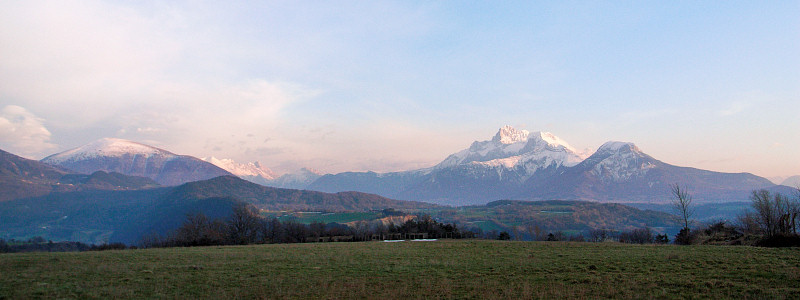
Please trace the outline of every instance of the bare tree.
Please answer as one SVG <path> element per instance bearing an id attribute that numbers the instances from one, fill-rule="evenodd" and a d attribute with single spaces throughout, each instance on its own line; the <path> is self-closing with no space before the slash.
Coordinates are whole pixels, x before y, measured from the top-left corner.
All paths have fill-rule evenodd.
<path id="1" fill-rule="evenodd" d="M 778 235 L 797 235 L 797 218 L 800 213 L 800 194 L 797 199 L 793 199 L 779 193 L 772 194 L 768 191 L 763 189 L 756 191 L 752 191 L 751 197 L 752 205 L 756 213 L 758 223 L 768 238 Z"/>
<path id="2" fill-rule="evenodd" d="M 204 236 L 208 228 L 209 220 L 206 215 L 199 213 L 187 214 L 183 224 L 178 230 L 175 238 L 177 242 L 184 246 L 195 246 L 204 245 Z"/>
<path id="3" fill-rule="evenodd" d="M 758 215 L 754 212 L 750 211 L 746 211 L 737 217 L 737 227 L 744 233 L 754 235 L 758 235 L 764 233 L 761 226 L 760 227 L 759 219 Z"/>
<path id="4" fill-rule="evenodd" d="M 689 229 L 688 223 L 690 219 L 694 213 L 694 209 L 692 206 L 692 197 L 689 193 L 686 187 L 682 187 L 675 183 L 670 186 L 672 194 L 674 197 L 672 203 L 673 207 L 680 215 L 683 219 L 684 223 L 684 229 L 688 231 Z"/>
<path id="5" fill-rule="evenodd" d="M 605 229 L 593 229 L 589 231 L 589 235 L 590 241 L 595 242 L 602 242 L 604 241 L 610 237 L 610 231 Z"/>
<path id="6" fill-rule="evenodd" d="M 777 214 L 771 200 L 772 194 L 768 191 L 763 189 L 756 191 L 752 191 L 750 198 L 752 202 L 751 204 L 756 212 L 758 224 L 760 225 L 767 237 L 773 236 L 776 232 L 776 228 Z"/>
<path id="7" fill-rule="evenodd" d="M 789 212 L 791 216 L 791 228 L 794 235 L 798 235 L 798 228 L 800 225 L 797 221 L 798 216 L 800 216 L 800 183 L 795 188 L 795 197 L 794 201 L 789 201 Z"/>

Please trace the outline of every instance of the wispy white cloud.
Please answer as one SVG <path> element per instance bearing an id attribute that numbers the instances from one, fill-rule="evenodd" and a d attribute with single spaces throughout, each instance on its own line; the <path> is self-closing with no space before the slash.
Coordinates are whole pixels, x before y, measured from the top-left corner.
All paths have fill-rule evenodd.
<path id="1" fill-rule="evenodd" d="M 349 170 L 395 170 L 434 163 L 467 146 L 471 140 L 490 138 L 499 125 L 526 123 L 534 130 L 549 130 L 578 146 L 603 144 L 605 138 L 639 141 L 648 136 L 666 153 L 678 152 L 673 141 L 695 136 L 707 147 L 736 138 L 722 132 L 741 123 L 733 118 L 754 111 L 753 121 L 763 125 L 760 134 L 785 143 L 784 149 L 797 149 L 797 142 L 786 128 L 798 128 L 793 111 L 797 101 L 797 43 L 787 37 L 796 36 L 797 30 L 782 25 L 794 22 L 794 4 L 774 5 L 752 14 L 754 5 L 733 5 L 691 16 L 679 15 L 655 5 L 586 5 L 578 11 L 571 4 L 548 3 L 472 5 L 410 2 L 250 2 L 237 4 L 189 1 L 29 1 L 4 1 L 0 13 L 0 106 L 19 105 L 36 114 L 53 134 L 40 145 L 60 145 L 56 151 L 108 135 L 148 142 L 177 153 L 261 161 L 267 165 L 308 166 L 330 171 Z M 782 161 L 797 162 L 795 152 L 784 151 Z M 722 117 L 724 124 L 703 120 L 709 115 Z M 747 91 L 763 90 L 775 95 L 747 95 Z M 741 144 L 730 143 L 726 149 L 744 150 Z M 667 21 L 682 18 L 677 27 Z M 744 18 L 750 22 L 728 22 Z"/>
<path id="2" fill-rule="evenodd" d="M 34 158 L 40 155 L 45 151 L 53 150 L 56 146 L 50 142 L 51 133 L 44 125 L 44 120 L 38 117 L 23 107 L 14 105 L 7 105 L 0 112 L 0 146 L 6 150 L 16 154 Z"/>
<path id="3" fill-rule="evenodd" d="M 110 134 L 141 141 L 150 141 L 180 153 L 205 156 L 203 145 L 207 139 L 217 139 L 225 145 L 218 148 L 241 152 L 242 144 L 236 135 L 252 133 L 262 136 L 282 120 L 282 111 L 291 104 L 317 95 L 319 91 L 288 80 L 273 80 L 247 73 L 249 62 L 240 60 L 249 58 L 263 65 L 263 53 L 255 45 L 237 43 L 233 37 L 211 25 L 210 19 L 215 17 L 205 5 L 178 8 L 182 3 L 133 5 L 120 3 L 59 1 L 46 3 L 32 1 L 8 5 L 0 13 L 4 25 L 0 27 L 0 105 L 12 103 L 13 99 L 22 99 L 27 107 L 46 117 L 49 124 L 83 139 L 62 141 L 65 148 Z M 256 40 L 276 48 L 269 40 Z M 285 68 L 291 60 L 281 61 Z"/>

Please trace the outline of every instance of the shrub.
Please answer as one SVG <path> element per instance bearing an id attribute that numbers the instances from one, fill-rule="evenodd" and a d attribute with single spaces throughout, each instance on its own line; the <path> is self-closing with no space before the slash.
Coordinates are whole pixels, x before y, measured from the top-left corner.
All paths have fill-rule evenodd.
<path id="1" fill-rule="evenodd" d="M 756 243 L 757 246 L 768 247 L 800 247 L 800 236 L 794 235 L 777 234 L 772 236 L 764 238 L 760 240 Z"/>
<path id="2" fill-rule="evenodd" d="M 511 238 L 509 233 L 505 231 L 504 231 L 500 233 L 498 237 L 498 240 L 510 240 Z"/>
<path id="3" fill-rule="evenodd" d="M 640 244 L 653 243 L 654 239 L 651 229 L 646 227 L 641 229 L 635 229 L 631 231 L 622 232 L 619 238 L 620 242 L 627 243 L 635 243 Z"/>
<path id="4" fill-rule="evenodd" d="M 690 234 L 691 232 L 689 228 L 684 228 L 680 230 L 680 231 L 675 237 L 674 243 L 680 245 L 687 245 L 691 244 L 691 238 Z"/>
<path id="5" fill-rule="evenodd" d="M 662 244 L 668 244 L 670 241 L 667 234 L 660 234 L 655 236 L 655 243 Z"/>

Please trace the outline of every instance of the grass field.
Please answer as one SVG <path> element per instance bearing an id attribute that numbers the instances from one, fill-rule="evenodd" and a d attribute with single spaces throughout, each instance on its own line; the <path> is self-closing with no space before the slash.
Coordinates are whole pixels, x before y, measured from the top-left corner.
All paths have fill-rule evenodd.
<path id="1" fill-rule="evenodd" d="M 380 211 L 371 211 L 369 212 L 338 212 L 334 213 L 318 212 L 294 212 L 290 214 L 282 213 L 262 213 L 262 216 L 269 217 L 275 217 L 282 221 L 294 221 L 303 224 L 310 224 L 314 222 L 317 222 L 325 224 L 332 223 L 339 223 L 341 224 L 355 221 L 368 220 L 373 220 L 378 219 L 384 216 Z"/>
<path id="2" fill-rule="evenodd" d="M 297 244 L 156 249 L 97 252 L 2 254 L 0 260 L 0 298 L 175 298 L 524 298 L 781 298 L 800 299 L 800 248 L 778 249 L 716 246 L 628 245 L 612 243 L 515 242 L 468 240 L 452 241 L 384 243 L 380 242 L 349 243 Z"/>

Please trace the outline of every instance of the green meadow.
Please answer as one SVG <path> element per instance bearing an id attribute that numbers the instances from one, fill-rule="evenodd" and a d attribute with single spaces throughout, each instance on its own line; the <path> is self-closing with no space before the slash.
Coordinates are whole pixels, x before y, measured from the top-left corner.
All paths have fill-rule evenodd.
<path id="1" fill-rule="evenodd" d="M 612 243 L 522 242 L 476 240 L 443 240 L 431 242 L 383 242 L 292 244 L 126 250 L 97 252 L 0 254 L 0 299 L 37 298 L 395 298 L 695 298 L 800 298 L 800 249 L 714 246 L 636 245 Z"/>

